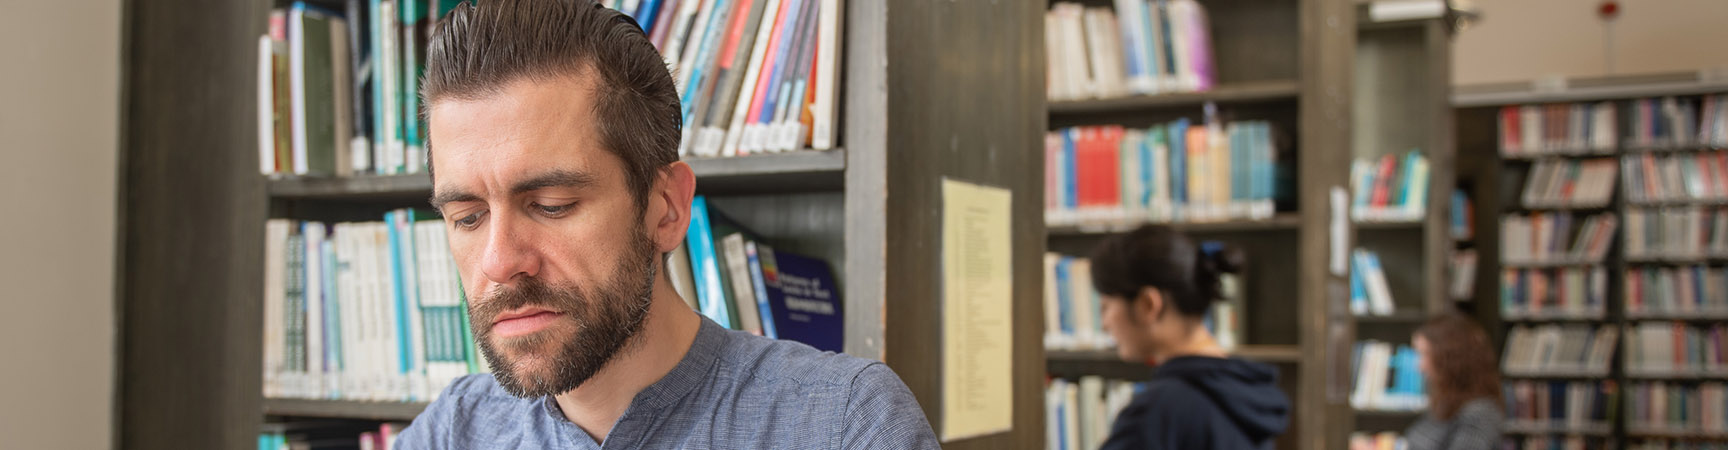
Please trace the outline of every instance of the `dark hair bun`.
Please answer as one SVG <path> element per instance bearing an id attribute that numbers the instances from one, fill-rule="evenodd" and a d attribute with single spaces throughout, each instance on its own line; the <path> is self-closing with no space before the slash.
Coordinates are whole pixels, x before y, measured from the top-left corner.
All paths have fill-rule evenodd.
<path id="1" fill-rule="evenodd" d="M 1195 274 L 1199 276 L 1211 275 L 1215 276 L 1227 273 L 1240 273 L 1246 263 L 1246 254 L 1239 249 L 1216 241 L 1207 241 L 1200 244 L 1200 254 L 1198 259 L 1197 272 L 1210 272 L 1210 274 Z"/>

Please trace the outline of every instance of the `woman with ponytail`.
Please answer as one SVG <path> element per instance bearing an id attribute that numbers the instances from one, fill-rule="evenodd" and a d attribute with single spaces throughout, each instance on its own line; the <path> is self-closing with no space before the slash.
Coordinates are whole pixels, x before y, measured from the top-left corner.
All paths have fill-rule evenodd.
<path id="1" fill-rule="evenodd" d="M 1193 450 L 1218 449 L 1271 449 L 1273 440 L 1288 427 L 1289 400 L 1277 387 L 1277 370 L 1273 366 L 1232 358 L 1202 323 L 1212 303 L 1220 299 L 1220 276 L 1238 271 L 1243 263 L 1241 253 L 1220 245 L 1200 245 L 1165 226 L 1147 226 L 1106 240 L 1092 253 L 1092 280 L 1102 299 L 1102 324 L 1116 341 L 1119 358 L 1135 362 L 1150 362 L 1156 366 L 1153 378 L 1119 415 L 1103 448 Z"/>

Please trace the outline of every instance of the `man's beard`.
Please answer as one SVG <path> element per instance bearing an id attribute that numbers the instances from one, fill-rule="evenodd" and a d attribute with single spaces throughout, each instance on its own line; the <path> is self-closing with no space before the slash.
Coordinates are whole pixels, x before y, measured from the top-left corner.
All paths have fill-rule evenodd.
<path id="1" fill-rule="evenodd" d="M 641 331 L 648 316 L 655 270 L 653 245 L 643 230 L 637 230 L 624 258 L 616 268 L 612 280 L 588 291 L 574 285 L 553 285 L 536 278 L 525 278 L 511 286 L 502 286 L 487 293 L 482 301 L 471 303 L 469 311 L 479 349 L 487 359 L 500 386 L 513 395 L 524 398 L 548 396 L 571 391 L 582 385 L 621 353 L 626 352 Z M 558 321 L 535 333 L 493 340 L 492 323 L 500 313 L 531 305 L 560 313 Z"/>

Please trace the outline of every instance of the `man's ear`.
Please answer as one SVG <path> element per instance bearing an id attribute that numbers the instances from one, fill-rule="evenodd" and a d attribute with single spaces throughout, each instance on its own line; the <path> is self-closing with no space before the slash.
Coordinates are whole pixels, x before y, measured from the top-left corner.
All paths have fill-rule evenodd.
<path id="1" fill-rule="evenodd" d="M 656 179 L 650 191 L 647 212 L 644 218 L 658 252 L 663 254 L 675 250 L 685 239 L 690 218 L 691 204 L 693 198 L 696 181 L 693 171 L 687 164 L 681 161 L 676 161 L 657 172 Z"/>
<path id="2" fill-rule="evenodd" d="M 1150 323 L 1157 320 L 1162 314 L 1168 305 L 1165 298 L 1160 291 L 1152 287 L 1142 287 L 1134 302 L 1134 314 L 1145 323 Z"/>

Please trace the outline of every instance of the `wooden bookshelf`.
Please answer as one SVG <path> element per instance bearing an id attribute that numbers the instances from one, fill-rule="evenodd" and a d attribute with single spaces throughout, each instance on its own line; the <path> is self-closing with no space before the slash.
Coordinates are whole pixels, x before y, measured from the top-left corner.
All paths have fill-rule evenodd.
<path id="1" fill-rule="evenodd" d="M 1389 315 L 1360 315 L 1354 316 L 1357 324 L 1393 324 L 1407 326 L 1412 328 L 1424 322 L 1429 318 L 1428 312 L 1417 310 L 1401 310 Z"/>
<path id="2" fill-rule="evenodd" d="M 1608 151 L 1567 152 L 1559 155 L 1502 155 L 1499 151 L 1499 108 L 1527 104 L 1615 101 L 1619 123 L 1627 123 L 1630 108 L 1625 100 L 1653 97 L 1680 96 L 1728 92 L 1728 84 L 1698 79 L 1697 74 L 1659 74 L 1649 75 L 1565 80 L 1563 89 L 1536 89 L 1525 83 L 1461 87 L 1454 96 L 1460 144 L 1482 164 L 1472 165 L 1477 211 L 1523 211 L 1537 209 L 1518 204 L 1530 159 L 1611 158 L 1616 160 L 1649 154 L 1703 150 L 1705 146 L 1691 145 L 1640 146 L 1629 141 L 1625 127 L 1616 146 Z M 1626 269 L 1643 265 L 1718 264 L 1728 259 L 1710 255 L 1632 256 L 1626 253 L 1624 225 L 1618 230 L 1606 258 L 1599 261 L 1510 262 L 1502 260 L 1499 217 L 1477 216 L 1479 263 L 1483 274 L 1497 274 L 1503 269 L 1540 269 L 1570 267 L 1598 267 L 1606 272 L 1605 312 L 1581 314 L 1572 313 L 1507 316 L 1502 312 L 1500 293 L 1503 281 L 1499 276 L 1477 277 L 1477 310 L 1499 326 L 1496 340 L 1504 352 L 1505 331 L 1511 326 L 1535 323 L 1585 323 L 1595 326 L 1622 328 L 1618 350 L 1606 369 L 1590 371 L 1545 371 L 1503 374 L 1507 380 L 1557 380 L 1611 383 L 1621 388 L 1620 406 L 1632 402 L 1629 387 L 1637 383 L 1664 380 L 1688 381 L 1728 379 L 1728 372 L 1679 371 L 1645 372 L 1623 359 L 1628 343 L 1626 327 L 1641 322 L 1723 323 L 1728 316 L 1718 313 L 1638 313 L 1625 310 Z M 1702 438 L 1693 434 L 1666 435 L 1660 430 L 1640 430 L 1631 424 L 1629 408 L 1608 415 L 1617 419 L 1581 429 L 1542 427 L 1519 430 L 1518 434 L 1583 435 L 1616 439 L 1637 438 Z M 1717 199 L 1661 201 L 1632 201 L 1626 193 L 1625 178 L 1616 176 L 1613 199 L 1607 204 L 1557 209 L 1582 214 L 1614 213 L 1624 221 L 1629 210 L 1675 206 L 1728 206 L 1728 202 Z"/>
<path id="3" fill-rule="evenodd" d="M 1186 233 L 1197 233 L 1201 234 L 1242 232 L 1283 231 L 1295 231 L 1300 225 L 1300 216 L 1293 214 L 1279 214 L 1264 220 L 1243 220 L 1208 222 L 1159 222 Z M 1046 227 L 1048 235 L 1055 237 L 1105 236 L 1129 231 L 1153 222 L 1123 222 L 1112 224 L 1063 225 L 1051 225 Z"/>
<path id="4" fill-rule="evenodd" d="M 1275 80 L 1271 81 L 1256 81 L 1222 84 L 1209 91 L 1130 96 L 1117 98 L 1049 102 L 1050 115 L 1070 115 L 1136 112 L 1180 108 L 1196 109 L 1209 102 L 1225 107 L 1243 104 L 1295 101 L 1299 95 L 1299 84 L 1293 80 Z"/>
<path id="5" fill-rule="evenodd" d="M 401 422 L 410 422 L 422 412 L 429 404 L 424 402 L 380 402 L 267 398 L 262 401 L 262 411 L 265 416 L 313 418 L 353 419 Z"/>

